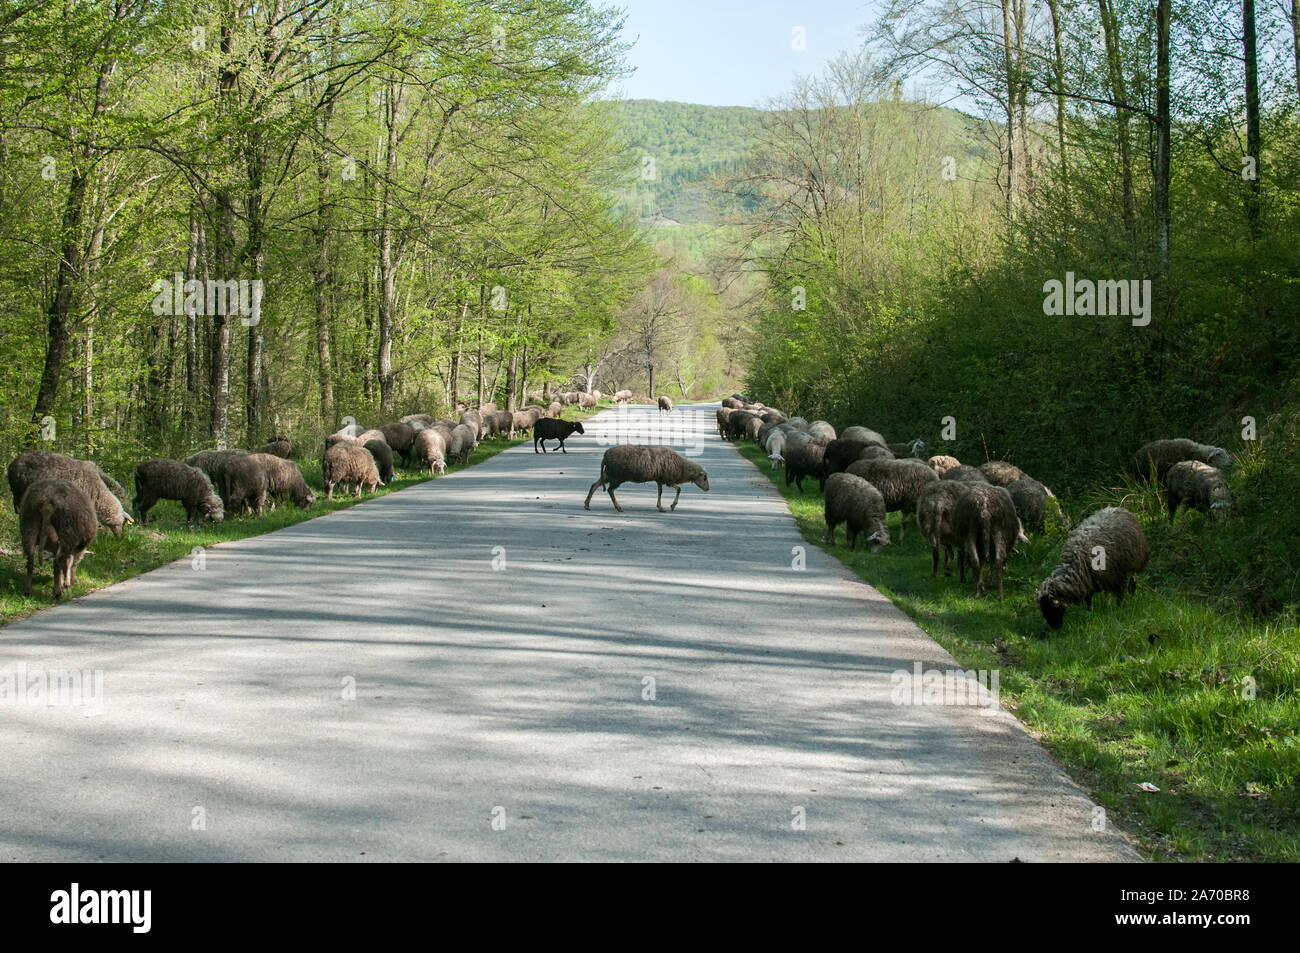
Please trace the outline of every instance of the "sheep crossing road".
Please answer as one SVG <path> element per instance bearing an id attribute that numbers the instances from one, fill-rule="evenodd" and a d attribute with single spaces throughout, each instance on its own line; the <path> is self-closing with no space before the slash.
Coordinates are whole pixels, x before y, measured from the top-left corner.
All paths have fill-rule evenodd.
<path id="1" fill-rule="evenodd" d="M 582 503 L 620 416 L 612 410 L 590 419 L 562 454 L 541 456 L 526 443 L 466 471 L 277 532 L 207 550 L 201 569 L 186 559 L 7 627 L 0 635 L 0 671 L 102 670 L 102 708 L 1 705 L 0 858 L 7 860 L 1023 860 L 1134 860 L 1137 855 L 1009 714 L 998 708 L 893 704 L 891 673 L 958 665 L 887 600 L 813 546 L 802 570 L 791 568 L 802 541 L 780 496 L 752 466 L 717 438 L 712 406 L 671 411 L 701 448 L 711 492 L 685 486 L 676 513 L 656 513 L 653 483 L 622 487 L 623 516 L 599 492 L 586 513 Z M 641 406 L 631 416 L 667 427 L 669 415 Z"/>

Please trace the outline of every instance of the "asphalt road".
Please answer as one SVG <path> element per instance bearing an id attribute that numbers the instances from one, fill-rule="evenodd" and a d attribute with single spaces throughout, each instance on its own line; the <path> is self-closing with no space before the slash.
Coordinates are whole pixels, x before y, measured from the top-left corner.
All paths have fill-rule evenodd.
<path id="1" fill-rule="evenodd" d="M 588 513 L 582 506 L 605 444 L 646 439 L 632 424 L 662 425 L 650 408 L 592 418 L 564 456 L 517 447 L 468 470 L 278 532 L 209 549 L 201 562 L 183 560 L 0 629 L 0 673 L 102 672 L 100 703 L 52 706 L 30 696 L 0 704 L 0 859 L 81 861 L 754 860 L 1137 860 L 1137 854 L 1009 713 L 995 706 L 895 704 L 899 671 L 959 669 L 955 661 L 880 594 L 800 537 L 785 504 L 766 479 L 713 432 L 713 406 L 674 410 L 674 438 L 691 445 L 710 475 L 710 493 L 686 485 L 676 513 L 656 513 L 653 484 L 620 489 L 621 517 L 599 490 Z"/>

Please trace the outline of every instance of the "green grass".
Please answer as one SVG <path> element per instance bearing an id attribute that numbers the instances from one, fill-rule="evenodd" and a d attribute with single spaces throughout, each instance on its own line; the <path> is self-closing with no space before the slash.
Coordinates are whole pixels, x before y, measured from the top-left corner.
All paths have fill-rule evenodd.
<path id="1" fill-rule="evenodd" d="M 1065 534 L 1037 536 L 1008 562 L 1004 602 L 994 593 L 975 599 L 972 580 L 962 586 L 954 577 L 932 580 L 930 554 L 911 520 L 904 545 L 897 545 L 898 514 L 889 514 L 894 543 L 877 554 L 848 551 L 842 531 L 832 553 L 900 607 L 968 668 L 999 668 L 1002 702 L 1044 743 L 1065 769 L 1106 808 L 1109 820 L 1132 835 L 1150 859 L 1205 861 L 1300 861 L 1300 628 L 1292 621 L 1272 623 L 1232 613 L 1178 586 L 1179 575 L 1159 569 L 1166 557 L 1152 560 L 1155 571 L 1138 577 L 1138 593 L 1118 606 L 1110 595 L 1095 598 L 1093 609 L 1070 608 L 1061 631 L 1050 632 L 1035 605 L 1035 588 L 1054 566 Z M 1213 529 L 1196 513 L 1178 530 L 1170 530 L 1160 519 L 1154 492 L 1125 502 L 1144 518 L 1153 550 L 1176 558 L 1180 545 L 1187 557 L 1208 547 Z M 783 475 L 777 482 L 806 540 L 826 549 L 822 497 L 813 481 L 801 493 L 785 486 Z M 758 446 L 744 443 L 737 448 L 765 474 L 774 474 Z M 1140 791 L 1141 781 L 1159 786 L 1159 794 Z"/>
<path id="2" fill-rule="evenodd" d="M 434 479 L 423 473 L 398 469 L 393 482 L 359 498 L 346 494 L 325 500 L 319 458 L 296 460 L 318 499 L 309 511 L 285 502 L 264 510 L 263 517 L 244 516 L 213 525 L 187 526 L 181 503 L 163 500 L 150 510 L 148 526 L 128 525 L 121 539 L 102 529 L 79 567 L 72 597 L 77 597 L 190 555 L 195 548 L 261 535 Z M 24 596 L 26 568 L 16 519 L 6 491 L 5 502 L 0 509 L 0 596 L 0 626 L 52 605 L 52 568 L 49 556 L 34 575 L 32 597 Z M 531 441 L 530 434 L 513 439 L 490 439 L 479 444 L 465 466 L 473 466 L 514 445 Z M 584 412 L 575 407 L 565 409 L 564 419 L 584 419 L 605 406 Z M 133 488 L 128 478 L 121 482 L 131 493 Z"/>

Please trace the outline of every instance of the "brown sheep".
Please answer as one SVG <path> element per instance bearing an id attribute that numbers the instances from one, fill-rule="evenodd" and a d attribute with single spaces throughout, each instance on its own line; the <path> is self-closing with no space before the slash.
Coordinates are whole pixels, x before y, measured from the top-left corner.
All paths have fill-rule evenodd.
<path id="1" fill-rule="evenodd" d="M 67 480 L 48 479 L 36 481 L 26 488 L 19 506 L 20 535 L 26 560 L 25 595 L 31 596 L 34 567 L 33 557 L 48 551 L 53 553 L 53 596 L 56 601 L 75 583 L 76 569 L 97 533 L 97 519 L 95 507 L 88 495 L 77 485 Z"/>
<path id="2" fill-rule="evenodd" d="M 267 494 L 273 498 L 290 499 L 300 508 L 309 509 L 315 502 L 314 494 L 307 485 L 297 463 L 270 454 L 256 453 L 250 456 L 263 467 L 267 480 Z"/>
<path id="3" fill-rule="evenodd" d="M 327 499 L 332 499 L 332 492 L 335 485 L 355 485 L 355 495 L 360 497 L 363 485 L 371 491 L 382 484 L 374 458 L 365 448 L 349 444 L 337 444 L 326 451 L 322 461 L 322 474 L 327 493 Z"/>
<path id="4" fill-rule="evenodd" d="M 683 483 L 693 483 L 706 492 L 710 489 L 707 474 L 703 468 L 670 449 L 663 447 L 624 444 L 607 449 L 602 458 L 599 479 L 591 485 L 584 506 L 589 511 L 592 497 L 597 488 L 605 487 L 617 512 L 623 512 L 614 494 L 615 489 L 625 483 L 656 482 L 658 491 L 657 507 L 660 512 L 666 512 L 662 505 L 662 490 L 665 485 L 676 489 L 676 494 L 669 510 L 675 511 Z"/>
<path id="5" fill-rule="evenodd" d="M 10 463 L 7 474 L 15 509 L 19 509 L 22 496 L 31 485 L 39 480 L 52 479 L 64 480 L 77 486 L 90 498 L 99 521 L 118 537 L 122 536 L 124 524 L 134 522 L 124 505 L 125 491 L 93 462 L 80 460 L 50 451 L 28 450 L 20 454 Z"/>
<path id="6" fill-rule="evenodd" d="M 976 597 L 984 592 L 984 570 L 987 565 L 997 585 L 999 602 L 1003 599 L 1003 577 L 1007 559 L 1023 535 L 1013 502 L 1006 489 L 985 483 L 971 483 L 956 505 L 953 517 L 955 535 L 960 541 L 958 552 L 959 578 L 964 583 L 966 566 L 969 561 L 976 576 Z"/>
<path id="7" fill-rule="evenodd" d="M 187 521 L 193 523 L 198 516 L 219 524 L 224 517 L 224 506 L 207 474 L 198 468 L 175 460 L 157 459 L 142 461 L 137 467 L 134 474 L 136 494 L 131 507 L 142 525 L 147 524 L 149 510 L 160 500 L 173 500 L 181 502 L 186 512 Z"/>

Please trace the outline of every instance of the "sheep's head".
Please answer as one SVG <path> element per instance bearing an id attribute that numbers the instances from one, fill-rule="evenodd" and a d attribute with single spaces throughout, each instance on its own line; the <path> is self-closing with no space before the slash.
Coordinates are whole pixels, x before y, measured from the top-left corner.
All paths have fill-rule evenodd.
<path id="1" fill-rule="evenodd" d="M 1229 490 L 1224 480 L 1217 480 L 1211 488 L 1210 497 L 1210 515 L 1218 520 L 1227 516 L 1231 506 Z"/>
<path id="2" fill-rule="evenodd" d="M 784 461 L 784 456 L 779 452 L 775 451 L 769 454 L 769 459 L 773 468 L 774 469 L 778 469 Z"/>
<path id="3" fill-rule="evenodd" d="M 1056 630 L 1061 628 L 1066 608 L 1066 603 L 1058 597 L 1050 586 L 1050 581 L 1044 583 L 1040 588 L 1038 596 L 1038 604 L 1040 611 L 1050 628 Z"/>
<path id="4" fill-rule="evenodd" d="M 433 470 L 437 472 L 438 475 L 444 475 L 446 467 L 445 460 L 441 459 L 436 459 L 433 464 Z"/>
<path id="5" fill-rule="evenodd" d="M 1023 523 L 1017 518 L 1017 544 L 1024 543 L 1029 543 L 1030 541 L 1025 532 L 1023 527 Z"/>
<path id="6" fill-rule="evenodd" d="M 314 494 L 309 487 L 304 493 L 299 493 L 295 495 L 295 501 L 299 507 L 305 510 L 314 505 L 315 499 Z"/>
<path id="7" fill-rule="evenodd" d="M 866 545 L 871 553 L 877 553 L 882 549 L 891 543 L 890 536 L 887 527 L 882 521 L 872 533 L 865 541 Z"/>
<path id="8" fill-rule="evenodd" d="M 1233 460 L 1229 453 L 1223 448 L 1215 447 L 1210 454 L 1208 461 L 1210 465 L 1223 469 L 1227 469 L 1233 467 Z"/>
<path id="9" fill-rule="evenodd" d="M 221 499 L 214 494 L 201 501 L 198 506 L 198 512 L 204 518 L 214 523 L 220 523 L 224 518 L 224 508 Z"/>
<path id="10" fill-rule="evenodd" d="M 914 457 L 921 457 L 925 450 L 926 446 L 923 440 L 917 437 L 912 443 L 910 449 L 910 455 Z"/>
<path id="11" fill-rule="evenodd" d="M 697 474 L 692 478 L 691 482 L 702 490 L 707 492 L 709 489 L 709 483 L 706 471 L 702 468 L 697 467 Z"/>
<path id="12" fill-rule="evenodd" d="M 574 432 L 580 434 L 585 434 L 584 428 L 581 422 L 575 422 Z"/>

